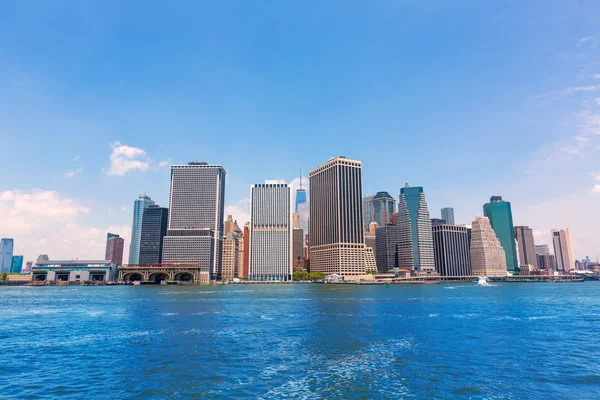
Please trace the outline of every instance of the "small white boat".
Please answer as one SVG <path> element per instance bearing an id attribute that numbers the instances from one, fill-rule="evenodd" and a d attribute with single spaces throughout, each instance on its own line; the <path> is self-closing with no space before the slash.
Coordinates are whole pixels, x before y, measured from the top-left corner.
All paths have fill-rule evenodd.
<path id="1" fill-rule="evenodd" d="M 478 278 L 477 284 L 480 286 L 488 286 L 490 285 L 488 277 L 482 276 Z"/>

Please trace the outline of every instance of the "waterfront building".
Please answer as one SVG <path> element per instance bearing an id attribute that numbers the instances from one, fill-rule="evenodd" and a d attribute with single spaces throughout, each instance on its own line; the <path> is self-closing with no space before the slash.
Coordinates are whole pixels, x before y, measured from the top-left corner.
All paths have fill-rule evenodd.
<path id="1" fill-rule="evenodd" d="M 369 233 L 365 233 L 365 238 L 364 236 L 365 242 L 365 247 L 369 247 L 373 249 L 375 256 L 375 258 L 377 253 L 376 246 L 376 235 L 371 236 Z"/>
<path id="2" fill-rule="evenodd" d="M 110 233 L 107 233 L 105 251 L 105 260 L 109 260 L 110 258 L 109 253 L 109 249 L 110 239 L 113 238 L 119 238 L 120 236 L 120 235 L 112 233 L 108 232 Z"/>
<path id="3" fill-rule="evenodd" d="M 472 225 L 470 252 L 472 274 L 482 276 L 507 276 L 506 258 L 506 254 L 487 217 L 477 217 Z"/>
<path id="4" fill-rule="evenodd" d="M 208 275 L 211 280 L 220 279 L 222 264 L 223 221 L 224 209 L 225 182 L 226 170 L 220 165 L 210 165 L 204 162 L 192 162 L 187 165 L 171 165 L 171 180 L 168 230 L 163 242 L 163 264 L 195 264 L 200 266 L 201 274 Z M 200 280 L 206 281 L 204 276 Z"/>
<path id="5" fill-rule="evenodd" d="M 249 268 L 250 260 L 249 262 L 250 248 L 250 222 L 246 222 L 244 226 L 244 230 L 243 237 L 244 235 L 243 258 L 243 275 L 240 277 L 248 278 L 249 274 Z"/>
<path id="6" fill-rule="evenodd" d="M 122 265 L 123 258 L 124 244 L 124 239 L 117 236 L 112 236 L 108 241 L 108 249 L 107 260 L 109 260 L 113 263 L 117 265 Z"/>
<path id="7" fill-rule="evenodd" d="M 303 229 L 299 228 L 293 228 L 293 261 L 295 262 L 299 259 L 303 258 L 304 235 Z"/>
<path id="8" fill-rule="evenodd" d="M 373 248 L 369 247 L 365 247 L 365 267 L 366 271 L 378 271 L 375 256 L 373 249 Z"/>
<path id="9" fill-rule="evenodd" d="M 14 255 L 12 258 L 10 273 L 21 273 L 23 268 L 23 261 L 24 257 L 21 255 Z"/>
<path id="10" fill-rule="evenodd" d="M 362 198 L 363 218 L 363 222 L 365 229 L 370 230 L 370 224 L 375 221 L 374 216 L 374 212 L 373 205 L 372 201 L 375 195 L 370 195 L 368 196 L 363 196 Z"/>
<path id="11" fill-rule="evenodd" d="M 396 202 L 394 198 L 387 192 L 381 191 L 383 192 L 377 192 L 371 201 L 372 205 L 373 215 L 373 219 L 379 226 L 383 226 L 389 224 L 391 217 L 396 210 Z"/>
<path id="12" fill-rule="evenodd" d="M 244 259 L 244 251 L 245 241 L 246 239 L 243 231 L 240 230 L 240 233 L 238 237 L 238 254 L 237 261 L 238 259 L 238 264 L 236 267 L 236 275 L 240 278 L 244 277 L 243 271 Z"/>
<path id="13" fill-rule="evenodd" d="M 292 206 L 291 185 L 278 183 L 274 181 L 267 181 L 263 184 L 256 184 L 251 186 L 250 256 L 249 276 L 250 280 L 266 280 L 285 281 L 291 279 L 293 265 L 292 254 L 292 219 L 291 214 Z"/>
<path id="14" fill-rule="evenodd" d="M 140 244 L 139 265 L 147 265 L 162 264 L 163 242 L 167 232 L 168 224 L 168 208 L 157 206 L 159 205 L 152 205 L 144 209 L 142 226 L 140 238 Z"/>
<path id="15" fill-rule="evenodd" d="M 116 265 L 109 260 L 50 260 L 47 255 L 40 255 L 35 263 L 32 267 L 32 277 L 33 281 L 40 281 L 57 282 L 61 281 L 72 282 L 97 281 L 111 281 L 115 279 Z M 110 239 L 119 239 L 114 237 Z"/>
<path id="16" fill-rule="evenodd" d="M 323 272 L 327 275 L 336 274 L 343 276 L 363 275 L 365 271 L 365 254 L 362 185 L 362 162 L 341 157 L 336 157 L 310 172 L 310 223 L 309 227 L 310 247 L 310 269 L 314 272 Z"/>
<path id="17" fill-rule="evenodd" d="M 439 224 L 432 227 L 436 270 L 441 276 L 468 276 L 472 275 L 470 255 L 470 241 L 468 229 L 467 227 L 448 224 Z"/>
<path id="18" fill-rule="evenodd" d="M 538 254 L 537 256 L 537 260 L 539 269 L 542 269 L 555 271 L 556 269 L 556 259 L 554 255 L 550 254 Z"/>
<path id="19" fill-rule="evenodd" d="M 237 271 L 239 251 L 239 244 L 238 237 L 234 233 L 230 233 L 224 237 L 223 244 L 222 269 L 222 275 L 221 279 L 224 281 L 232 281 L 237 275 Z"/>
<path id="20" fill-rule="evenodd" d="M 551 231 L 553 240 L 555 258 L 557 267 L 556 270 L 560 271 L 567 272 L 575 268 L 575 262 L 572 247 L 570 229 L 568 228 L 565 230 L 558 230 L 554 229 Z"/>
<path id="21" fill-rule="evenodd" d="M 141 239 L 142 221 L 143 223 L 144 210 L 150 206 L 155 204 L 150 197 L 145 194 L 142 194 L 134 201 L 133 214 L 132 230 L 129 257 L 129 264 L 136 265 L 140 263 L 139 259 L 140 253 Z"/>
<path id="22" fill-rule="evenodd" d="M 446 207 L 441 209 L 441 219 L 447 222 L 446 223 L 446 224 L 451 225 L 455 225 L 454 210 L 454 209 L 450 207 Z"/>
<path id="23" fill-rule="evenodd" d="M 398 266 L 399 268 L 398 259 L 399 232 L 400 227 L 393 225 L 388 225 L 377 228 L 376 233 L 376 252 L 375 252 L 377 268 L 380 273 L 384 273 Z"/>
<path id="24" fill-rule="evenodd" d="M 501 196 L 492 196 L 489 203 L 487 203 L 483 206 L 484 216 L 488 218 L 493 229 L 505 252 L 507 268 L 508 271 L 514 271 L 518 270 L 517 253 L 515 243 L 515 233 L 511 207 L 511 203 L 503 200 Z"/>
<path id="25" fill-rule="evenodd" d="M 26 261 L 25 266 L 26 267 L 22 270 L 22 274 L 30 274 L 32 270 L 33 262 L 34 261 Z"/>
<path id="26" fill-rule="evenodd" d="M 533 231 L 530 227 L 526 226 L 515 226 L 514 231 L 514 235 L 517 241 L 518 245 L 517 244 L 518 254 L 519 266 L 524 265 L 529 265 L 533 267 L 533 269 L 537 269 L 538 267 L 536 249 L 536 247 L 534 242 Z"/>
<path id="27" fill-rule="evenodd" d="M 12 265 L 12 261 L 14 248 L 14 240 L 11 238 L 2 238 L 0 241 L 0 273 L 5 273 L 3 272 L 9 273 L 11 269 Z"/>
<path id="28" fill-rule="evenodd" d="M 434 251 L 433 246 L 432 228 L 430 216 L 422 187 L 410 187 L 407 182 L 401 190 L 398 206 L 398 224 L 402 229 L 402 235 L 410 233 L 412 244 L 414 271 L 418 274 L 429 274 L 434 273 L 435 269 Z"/>

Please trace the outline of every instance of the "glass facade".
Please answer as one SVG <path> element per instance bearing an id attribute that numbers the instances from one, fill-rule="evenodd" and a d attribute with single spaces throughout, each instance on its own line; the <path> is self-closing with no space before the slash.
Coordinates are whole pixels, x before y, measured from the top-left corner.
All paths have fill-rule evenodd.
<path id="1" fill-rule="evenodd" d="M 23 262 L 24 257 L 22 255 L 20 256 L 13 256 L 12 259 L 12 263 L 10 272 L 13 273 L 20 273 L 22 272 Z"/>
<path id="2" fill-rule="evenodd" d="M 135 200 L 134 207 L 132 229 L 129 258 L 129 264 L 135 265 L 139 264 L 139 260 L 141 239 L 141 233 L 144 210 L 150 206 L 155 204 L 150 197 L 144 194 L 139 196 L 139 198 Z"/>
<path id="3" fill-rule="evenodd" d="M 9 273 L 12 267 L 12 263 L 14 243 L 13 239 L 9 238 L 4 238 L 0 240 L 0 274 L 5 272 Z"/>
<path id="4" fill-rule="evenodd" d="M 432 228 L 430 216 L 422 187 L 411 187 L 407 184 L 401 190 L 399 205 L 399 214 L 398 225 L 410 225 L 414 265 L 414 270 L 428 273 L 434 272 L 435 267 Z"/>
<path id="5" fill-rule="evenodd" d="M 298 211 L 299 205 L 307 202 L 306 193 L 305 189 L 298 189 L 296 192 L 295 212 L 297 213 Z"/>
<path id="6" fill-rule="evenodd" d="M 503 201 L 501 196 L 492 196 L 491 200 L 483 206 L 484 215 L 489 219 L 492 227 L 506 254 L 506 263 L 508 271 L 518 271 L 517 255 L 514 234 L 514 227 L 511 206 L 510 202 Z"/>

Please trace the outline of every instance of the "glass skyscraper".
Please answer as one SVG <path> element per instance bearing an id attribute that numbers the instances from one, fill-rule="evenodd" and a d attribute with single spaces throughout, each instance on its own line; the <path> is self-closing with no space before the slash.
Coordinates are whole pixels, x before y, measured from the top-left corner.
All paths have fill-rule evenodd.
<path id="1" fill-rule="evenodd" d="M 150 197 L 145 194 L 141 195 L 135 200 L 134 205 L 132 229 L 129 258 L 129 264 L 135 265 L 139 264 L 139 260 L 141 237 L 141 233 L 144 210 L 150 206 L 155 204 Z"/>
<path id="2" fill-rule="evenodd" d="M 435 271 L 434 251 L 431 220 L 425 199 L 424 191 L 422 187 L 410 187 L 407 182 L 405 187 L 401 189 L 400 197 L 398 205 L 398 225 L 406 229 L 410 226 L 410 233 L 412 240 L 414 268 L 417 272 L 430 274 Z"/>
<path id="3" fill-rule="evenodd" d="M 483 207 L 484 215 L 488 218 L 496 236 L 500 242 L 506 254 L 506 265 L 508 271 L 518 271 L 518 263 L 515 240 L 515 234 L 511 206 L 510 202 L 503 201 L 502 196 L 492 196 L 489 203 L 486 203 Z"/>
<path id="4" fill-rule="evenodd" d="M 13 252 L 14 246 L 14 240 L 11 238 L 4 238 L 0 240 L 0 274 L 5 272 L 9 273 L 11 269 L 12 265 Z"/>
<path id="5" fill-rule="evenodd" d="M 371 201 L 372 205 L 374 221 L 380 226 L 384 226 L 390 223 L 390 219 L 392 215 L 395 211 L 396 206 L 396 202 L 394 198 L 386 192 L 378 192 Z"/>
<path id="6" fill-rule="evenodd" d="M 441 219 L 445 221 L 447 225 L 455 225 L 454 210 L 452 207 L 441 208 Z"/>
<path id="7" fill-rule="evenodd" d="M 22 255 L 12 256 L 12 263 L 10 272 L 13 273 L 20 273 L 22 272 L 23 262 L 24 257 Z"/>

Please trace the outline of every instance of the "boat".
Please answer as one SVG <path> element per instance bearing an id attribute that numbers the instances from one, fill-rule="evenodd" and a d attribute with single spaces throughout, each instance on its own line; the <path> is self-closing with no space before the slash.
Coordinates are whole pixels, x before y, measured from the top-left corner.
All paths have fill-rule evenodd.
<path id="1" fill-rule="evenodd" d="M 478 278 L 477 283 L 480 286 L 488 286 L 490 285 L 488 277 L 482 276 Z"/>

